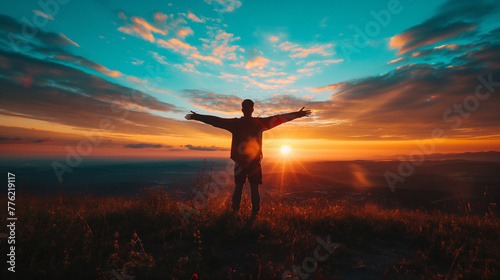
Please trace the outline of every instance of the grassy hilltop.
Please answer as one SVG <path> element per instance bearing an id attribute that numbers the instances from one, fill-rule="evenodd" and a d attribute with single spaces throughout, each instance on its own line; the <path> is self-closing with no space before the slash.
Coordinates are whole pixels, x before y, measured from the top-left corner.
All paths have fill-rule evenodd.
<path id="1" fill-rule="evenodd" d="M 399 209 L 388 209 L 375 205 L 356 205 L 345 202 L 331 202 L 320 199 L 311 199 L 304 202 L 285 203 L 278 198 L 264 198 L 260 215 L 254 220 L 249 217 L 249 197 L 243 197 L 242 209 L 239 215 L 233 216 L 229 210 L 229 193 L 222 193 L 208 201 L 205 207 L 190 216 L 190 221 L 187 225 L 179 209 L 179 204 L 193 206 L 190 202 L 180 202 L 161 190 L 142 190 L 136 197 L 81 197 L 56 195 L 38 196 L 18 194 L 18 204 L 16 276 L 33 277 L 28 279 L 133 279 L 190 279 L 194 273 L 201 279 L 283 279 L 285 270 L 291 271 L 291 279 L 353 279 L 500 279 L 500 236 L 499 219 L 493 215 L 452 215 L 440 212 Z M 318 238 L 326 242 L 329 238 L 337 247 L 330 253 L 321 246 Z M 299 275 L 293 273 L 293 268 L 305 264 Z M 0 245 L 2 253 L 7 251 L 7 245 L 4 238 Z M 0 218 L 5 221 L 7 212 L 2 210 Z M 315 252 L 319 245 L 320 260 Z"/>

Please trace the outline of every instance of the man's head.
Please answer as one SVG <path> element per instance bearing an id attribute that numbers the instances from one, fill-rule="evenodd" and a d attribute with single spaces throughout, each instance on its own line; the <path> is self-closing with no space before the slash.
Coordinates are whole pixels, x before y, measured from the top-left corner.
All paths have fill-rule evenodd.
<path id="1" fill-rule="evenodd" d="M 242 111 L 244 115 L 244 116 L 251 117 L 254 110 L 253 107 L 254 107 L 254 103 L 253 101 L 249 99 L 245 99 L 242 103 Z"/>

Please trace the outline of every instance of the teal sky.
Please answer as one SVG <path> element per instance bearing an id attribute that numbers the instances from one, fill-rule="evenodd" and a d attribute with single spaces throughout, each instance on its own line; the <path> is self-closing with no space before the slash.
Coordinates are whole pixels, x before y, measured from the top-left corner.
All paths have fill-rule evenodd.
<path id="1" fill-rule="evenodd" d="M 429 18 L 444 1 L 393 1 L 397 14 L 392 13 L 383 27 L 372 14 L 387 12 L 390 1 L 219 1 L 187 1 L 72 1 L 60 6 L 50 19 L 43 19 L 33 12 L 40 11 L 50 15 L 51 9 L 46 11 L 35 1 L 2 1 L 1 8 L 2 12 L 20 21 L 25 17 L 34 25 L 34 17 L 44 23 L 42 30 L 63 34 L 80 47 L 73 46 L 73 52 L 109 69 L 124 74 L 119 77 L 107 77 L 100 72 L 99 75 L 118 83 L 147 92 L 160 100 L 190 109 L 194 109 L 189 100 L 181 96 L 184 89 L 203 89 L 217 93 L 232 94 L 244 98 L 265 99 L 277 94 L 288 94 L 314 100 L 328 99 L 329 92 L 316 92 L 312 89 L 352 79 L 384 73 L 398 66 L 386 64 L 396 58 L 397 49 L 389 49 L 389 41 L 392 36 Z M 366 44 L 356 45 L 354 39 L 360 36 L 355 27 L 364 31 L 371 22 L 380 27 L 367 34 L 370 41 Z M 177 39 L 197 50 L 174 50 L 157 42 Z M 133 22 L 134 18 L 142 20 L 161 30 L 167 30 L 167 34 L 151 31 Z M 138 25 L 141 31 L 151 35 L 153 39 L 147 40 L 138 32 L 124 30 Z M 217 58 L 217 62 L 191 58 L 193 52 L 205 57 Z M 167 15 L 168 19 L 162 23 L 155 22 L 154 15 Z M 356 49 L 351 53 L 342 49 L 343 43 Z M 219 55 L 214 53 L 216 47 L 228 48 Z M 254 58 L 258 64 L 253 67 L 245 67 Z M 189 30 L 186 36 L 176 34 L 181 29 Z M 130 76 L 140 79 L 143 83 L 132 82 Z M 217 34 L 229 34 L 222 39 L 216 39 Z M 158 89 L 170 93 L 158 93 L 148 88 Z M 289 51 L 300 47 L 306 51 Z M 287 45 L 293 46 L 288 51 L 283 49 Z M 190 13 L 196 17 L 187 18 Z"/>

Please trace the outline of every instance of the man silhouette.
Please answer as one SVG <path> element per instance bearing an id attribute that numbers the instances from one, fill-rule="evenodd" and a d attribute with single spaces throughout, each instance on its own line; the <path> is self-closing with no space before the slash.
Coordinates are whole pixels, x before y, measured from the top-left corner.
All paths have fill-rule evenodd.
<path id="1" fill-rule="evenodd" d="M 242 102 L 242 107 L 243 117 L 237 118 L 222 118 L 214 116 L 204 115 L 198 114 L 194 112 L 185 116 L 186 120 L 197 120 L 213 126 L 227 130 L 232 133 L 231 158 L 235 163 L 234 169 L 235 187 L 232 199 L 232 208 L 234 212 L 239 212 L 242 192 L 247 176 L 251 189 L 252 214 L 256 216 L 260 208 L 260 198 L 258 188 L 259 184 L 262 184 L 262 174 L 260 162 L 262 158 L 262 133 L 281 124 L 292 120 L 298 118 L 310 115 L 311 111 L 302 109 L 296 112 L 278 115 L 262 118 L 259 117 L 255 118 L 251 116 L 254 111 L 254 101 L 247 99 Z"/>

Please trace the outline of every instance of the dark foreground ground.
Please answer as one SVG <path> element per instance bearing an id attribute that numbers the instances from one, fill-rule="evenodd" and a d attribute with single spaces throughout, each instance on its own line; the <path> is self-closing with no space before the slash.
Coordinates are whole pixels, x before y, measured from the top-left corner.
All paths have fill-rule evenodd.
<path id="1" fill-rule="evenodd" d="M 144 189 L 137 196 L 93 196 L 35 195 L 21 192 L 17 196 L 16 259 L 16 279 L 190 279 L 194 273 L 201 279 L 450 279 L 500 279 L 500 221 L 494 212 L 451 214 L 441 211 L 426 211 L 394 207 L 390 209 L 370 203 L 350 202 L 343 200 L 334 201 L 318 198 L 291 200 L 276 196 L 264 197 L 261 214 L 255 219 L 250 217 L 249 197 L 245 193 L 241 214 L 234 216 L 228 210 L 229 190 L 220 190 L 199 188 L 197 198 L 194 193 L 187 200 L 179 199 L 159 188 Z M 2 279 L 11 279 L 13 274 L 7 271 L 6 262 L 2 261 Z M 1 238 L 0 250 L 4 256 L 8 249 L 6 239 Z M 6 221 L 6 211 L 1 211 L 0 219 Z M 199 193 L 212 197 L 206 200 Z M 6 205 L 6 199 L 1 199 L 2 205 Z"/>
<path id="2" fill-rule="evenodd" d="M 3 279 L 11 279 L 14 274 L 17 279 L 190 279 L 195 274 L 202 279 L 500 279 L 500 225 L 498 204 L 500 200 L 500 160 L 475 154 L 475 158 L 427 159 L 391 191 L 384 176 L 387 171 L 397 174 L 400 161 L 263 162 L 264 182 L 261 186 L 262 210 L 257 219 L 250 218 L 248 185 L 245 189 L 241 214 L 233 216 L 229 210 L 229 199 L 233 188 L 232 165 L 226 161 L 115 162 L 103 163 L 87 161 L 65 175 L 62 183 L 58 182 L 49 162 L 10 163 L 0 164 L 1 173 L 11 172 L 16 174 L 16 263 L 15 274 L 8 272 L 5 257 L 11 250 L 6 238 L 7 228 L 0 229 L 0 247 Z M 7 208 L 7 195 L 3 189 L 0 204 Z M 8 211 L 0 211 L 0 219 L 6 221 Z"/>

